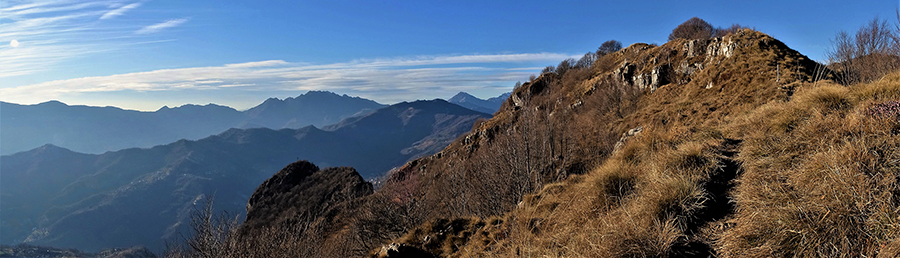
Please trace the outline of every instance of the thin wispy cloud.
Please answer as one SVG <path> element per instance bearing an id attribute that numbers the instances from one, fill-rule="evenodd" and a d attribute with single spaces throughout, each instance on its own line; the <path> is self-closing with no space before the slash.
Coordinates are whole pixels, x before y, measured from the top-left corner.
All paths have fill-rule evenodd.
<path id="1" fill-rule="evenodd" d="M 103 20 L 112 18 L 123 15 L 126 12 L 130 10 L 138 7 L 142 5 L 140 2 L 135 2 L 137 3 L 132 3 L 109 11 L 103 14 L 99 19 Z"/>
<path id="2" fill-rule="evenodd" d="M 451 95 L 461 90 L 472 89 L 497 88 L 497 92 L 509 91 L 515 81 L 524 79 L 540 70 L 533 66 L 532 62 L 552 62 L 571 57 L 571 55 L 552 53 L 529 53 L 521 54 L 430 56 L 425 57 L 366 60 L 327 64 L 308 64 L 287 62 L 282 60 L 271 60 L 204 67 L 156 70 L 152 71 L 53 81 L 5 89 L 0 89 L 0 100 L 21 103 L 37 103 L 52 99 L 57 99 L 95 93 L 119 93 L 141 92 L 147 93 L 174 91 L 207 91 L 211 94 L 226 94 L 236 92 L 254 92 L 326 90 L 365 97 L 386 103 L 423 98 L 432 98 Z"/>
<path id="3" fill-rule="evenodd" d="M 232 64 L 226 64 L 225 67 L 267 67 L 284 65 L 288 65 L 289 63 L 285 61 L 281 60 L 268 60 L 266 61 L 251 62 Z"/>
<path id="4" fill-rule="evenodd" d="M 156 33 L 163 30 L 181 25 L 189 20 L 186 18 L 181 18 L 179 19 L 173 19 L 163 22 L 147 26 L 146 26 L 135 32 L 137 34 L 147 34 Z"/>
<path id="5" fill-rule="evenodd" d="M 153 43 L 167 42 L 172 39 L 149 38 L 144 35 L 135 35 L 134 31 L 142 27 L 114 22 L 114 17 L 121 17 L 142 6 L 142 2 L 115 0 L 20 0 L 7 2 L 0 0 L 0 55 L 0 78 L 29 75 L 57 70 L 57 65 L 67 60 L 106 52 L 132 49 Z M 159 25 L 157 30 L 164 29 L 166 25 Z M 18 42 L 15 47 L 10 44 L 13 40 Z"/>

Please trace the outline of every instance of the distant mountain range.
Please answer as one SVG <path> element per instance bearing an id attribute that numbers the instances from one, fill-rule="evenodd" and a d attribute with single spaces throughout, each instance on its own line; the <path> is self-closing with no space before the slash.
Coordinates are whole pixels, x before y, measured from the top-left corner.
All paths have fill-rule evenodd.
<path id="1" fill-rule="evenodd" d="M 239 124 L 238 128 L 256 128 L 260 127 L 276 129 L 287 128 L 299 128 L 309 125 L 320 127 L 340 122 L 344 118 L 361 115 L 386 106 L 374 101 L 357 97 L 352 97 L 345 95 L 339 95 L 324 91 L 311 91 L 305 94 L 282 100 L 275 98 L 270 98 L 259 105 L 243 112 L 248 117 Z"/>
<path id="2" fill-rule="evenodd" d="M 49 144 L 29 151 L 0 157 L 0 220 L 0 243 L 25 243 L 94 251 L 106 248 L 142 245 L 160 251 L 165 240 L 173 240 L 190 225 L 190 210 L 204 197 L 214 196 L 216 210 L 243 211 L 250 195 L 266 179 L 285 165 L 298 160 L 309 160 L 320 166 L 353 166 L 364 178 L 371 179 L 414 158 L 435 153 L 469 130 L 477 119 L 491 117 L 442 100 L 399 103 L 319 129 L 312 126 L 295 129 L 274 130 L 265 128 L 233 129 L 195 141 L 185 140 L 145 149 L 133 148 L 99 154 L 83 154 Z M 219 106 L 189 106 L 177 109 L 157 111 L 157 115 L 173 112 L 190 113 L 202 120 L 201 109 L 230 109 Z M 244 113 L 267 113 L 266 109 L 278 110 L 299 98 L 281 101 L 271 100 Z M 138 112 L 109 108 L 73 107 L 95 111 L 85 113 L 133 115 Z M 46 103 L 37 106 L 56 116 L 66 116 L 52 111 L 69 109 L 60 103 Z M 255 125 L 284 120 L 288 116 L 258 115 Z M 148 131 L 142 124 L 132 127 L 134 135 Z M 79 120 L 57 117 L 61 126 Z M 41 118 L 47 125 L 54 119 L 37 114 L 31 121 Z M 54 128 L 39 128 L 34 131 L 50 130 Z M 3 128 L 4 138 L 8 131 Z M 118 117 L 123 122 L 128 118 Z"/>
<path id="3" fill-rule="evenodd" d="M 448 102 L 452 103 L 477 111 L 490 114 L 494 114 L 500 107 L 505 100 L 509 98 L 510 93 L 505 93 L 497 97 L 490 98 L 486 100 L 475 97 L 465 92 L 460 92 L 448 100 Z"/>
<path id="4" fill-rule="evenodd" d="M 204 105 L 186 105 L 174 108 L 164 107 L 154 112 L 143 112 L 110 107 L 70 106 L 58 101 L 52 101 L 34 105 L 22 105 L 0 102 L 0 133 L 0 155 L 6 155 L 35 148 L 49 143 L 79 152 L 96 154 L 133 147 L 149 147 L 182 139 L 195 140 L 225 131 L 230 128 L 255 128 L 262 127 L 275 129 L 290 128 L 294 129 L 309 125 L 320 127 L 336 123 L 345 118 L 370 112 L 386 106 L 370 100 L 322 91 L 311 91 L 296 97 L 282 100 L 272 98 L 255 107 L 242 112 L 229 107 L 212 104 Z"/>

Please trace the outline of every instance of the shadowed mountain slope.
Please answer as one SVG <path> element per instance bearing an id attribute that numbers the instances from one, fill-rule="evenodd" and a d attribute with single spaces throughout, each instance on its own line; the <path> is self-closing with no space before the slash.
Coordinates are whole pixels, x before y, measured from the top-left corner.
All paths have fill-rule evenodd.
<path id="1" fill-rule="evenodd" d="M 0 191 L 3 243 L 23 242 L 94 251 L 102 248 L 143 245 L 159 251 L 164 240 L 172 240 L 190 224 L 190 214 L 196 202 L 206 197 L 216 197 L 215 210 L 242 211 L 255 188 L 285 164 L 301 159 L 310 160 L 326 166 L 354 166 L 364 178 L 373 179 L 413 158 L 434 153 L 469 129 L 476 120 L 489 116 L 440 100 L 396 104 L 359 117 L 348 119 L 325 131 L 311 126 L 298 129 L 233 129 L 196 141 L 183 140 L 146 149 L 132 148 L 98 155 L 77 153 L 50 144 L 30 151 L 0 157 Z"/>

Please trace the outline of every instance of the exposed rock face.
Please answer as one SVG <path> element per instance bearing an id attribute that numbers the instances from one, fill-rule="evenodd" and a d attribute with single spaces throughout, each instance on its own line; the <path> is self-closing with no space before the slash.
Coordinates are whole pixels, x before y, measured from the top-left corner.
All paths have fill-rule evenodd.
<path id="1" fill-rule="evenodd" d="M 650 80 L 649 89 L 650 87 L 651 92 L 656 90 L 662 85 L 664 85 L 668 83 L 666 76 L 670 67 L 668 64 L 662 64 L 664 65 L 657 66 L 653 68 L 651 73 Z"/>
<path id="2" fill-rule="evenodd" d="M 638 126 L 638 127 L 630 129 L 630 130 L 622 134 L 622 136 L 615 145 L 613 151 L 613 152 L 617 152 L 618 151 L 622 148 L 629 138 L 630 138 L 639 134 L 643 131 L 643 126 Z"/>
<path id="3" fill-rule="evenodd" d="M 683 51 L 686 52 L 687 58 L 692 58 L 692 57 L 705 55 L 705 51 L 709 40 L 701 39 L 697 39 L 695 40 L 691 40 L 683 44 Z"/>
<path id="4" fill-rule="evenodd" d="M 252 219 L 259 215 L 258 208 L 254 209 L 255 207 L 269 205 L 273 197 L 289 192 L 295 186 L 314 173 L 320 170 L 318 167 L 305 160 L 296 162 L 290 164 L 262 183 L 249 199 L 247 204 L 248 220 Z"/>
<path id="5" fill-rule="evenodd" d="M 664 64 L 652 67 L 650 73 L 636 73 L 635 65 L 625 62 L 618 70 L 614 71 L 614 76 L 618 78 L 623 83 L 634 86 L 642 90 L 647 90 L 653 92 L 663 85 L 669 83 L 667 77 L 671 68 L 668 64 Z"/>
<path id="6" fill-rule="evenodd" d="M 290 164 L 260 185 L 250 198 L 247 205 L 247 218 L 243 226 L 252 228 L 266 226 L 292 219 L 296 216 L 302 216 L 315 217 L 342 202 L 365 196 L 373 193 L 373 185 L 365 181 L 352 167 L 337 167 L 321 170 L 310 162 L 304 160 Z"/>
<path id="7" fill-rule="evenodd" d="M 723 56 L 727 58 L 732 56 L 737 45 L 732 41 L 732 37 L 728 36 L 730 37 L 714 38 L 708 43 L 706 54 L 706 61 L 709 62 L 714 58 L 718 56 Z M 740 34 L 743 35 L 742 31 Z"/>
<path id="8" fill-rule="evenodd" d="M 687 60 L 683 60 L 680 65 L 675 71 L 677 73 L 683 74 L 687 76 L 689 79 L 689 76 L 703 69 L 705 64 L 701 63 L 690 63 L 689 64 Z M 683 81 L 682 81 L 677 82 L 683 84 L 689 82 L 689 80 L 685 80 Z"/>
<path id="9" fill-rule="evenodd" d="M 783 44 L 772 38 L 749 30 L 742 30 L 723 37 L 707 39 L 685 40 L 674 45 L 670 42 L 668 46 L 656 47 L 641 43 L 635 44 L 615 54 L 624 56 L 622 63 L 612 71 L 612 78 L 623 84 L 651 92 L 655 91 L 660 87 L 670 83 L 687 84 L 699 73 L 708 67 L 716 66 L 725 60 L 741 52 L 782 48 Z M 717 84 L 714 82 L 701 82 L 708 90 Z M 809 61 L 804 61 L 803 66 L 808 66 Z"/>

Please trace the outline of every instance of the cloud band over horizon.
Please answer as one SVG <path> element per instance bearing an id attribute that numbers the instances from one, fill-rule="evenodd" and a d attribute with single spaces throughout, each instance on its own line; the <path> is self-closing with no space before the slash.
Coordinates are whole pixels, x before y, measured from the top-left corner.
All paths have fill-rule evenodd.
<path id="1" fill-rule="evenodd" d="M 360 60 L 342 63 L 324 64 L 293 63 L 281 60 L 270 60 L 203 67 L 155 70 L 151 71 L 59 80 L 15 87 L 0 88 L 0 100 L 22 104 L 34 104 L 51 100 L 78 102 L 80 98 L 93 94 L 139 94 L 150 95 L 162 92 L 204 92 L 208 95 L 240 93 L 244 95 L 265 94 L 269 92 L 296 92 L 314 90 L 325 90 L 367 98 L 386 103 L 427 98 L 447 97 L 459 91 L 479 91 L 497 94 L 511 90 L 514 82 L 524 80 L 541 69 L 536 63 L 550 63 L 572 57 L 571 55 L 555 53 L 525 53 L 517 54 L 430 56 L 407 58 Z M 127 109 L 151 110 L 170 103 L 161 103 L 157 106 L 139 107 L 122 107 Z M 219 104 L 229 104 L 243 108 L 246 104 L 231 104 L 224 98 Z"/>

